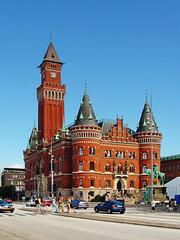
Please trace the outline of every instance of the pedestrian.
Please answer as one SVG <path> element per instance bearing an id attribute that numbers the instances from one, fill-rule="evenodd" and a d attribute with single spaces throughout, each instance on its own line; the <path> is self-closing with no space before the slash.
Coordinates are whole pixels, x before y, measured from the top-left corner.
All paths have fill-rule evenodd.
<path id="1" fill-rule="evenodd" d="M 73 197 L 71 197 L 71 204 L 70 205 L 73 210 L 74 213 L 76 213 L 75 208 L 74 210 Z"/>
<path id="2" fill-rule="evenodd" d="M 71 202 L 71 198 L 69 197 L 68 196 L 67 203 L 67 213 L 69 213 L 70 209 Z"/>
<path id="3" fill-rule="evenodd" d="M 39 207 L 39 202 L 37 198 L 35 198 L 36 209 L 35 210 L 35 214 L 37 214 Z"/>
<path id="4" fill-rule="evenodd" d="M 64 212 L 64 208 L 63 197 L 60 197 L 59 202 L 59 208 L 58 212 L 59 214 L 61 210 L 63 214 Z"/>
<path id="5" fill-rule="evenodd" d="M 58 209 L 56 205 L 56 197 L 54 195 L 52 202 L 52 213 L 54 213 L 54 207 L 56 211 L 56 213 L 58 213 Z"/>
<path id="6" fill-rule="evenodd" d="M 154 212 L 155 210 L 156 203 L 154 199 L 152 199 L 151 204 L 151 212 Z"/>

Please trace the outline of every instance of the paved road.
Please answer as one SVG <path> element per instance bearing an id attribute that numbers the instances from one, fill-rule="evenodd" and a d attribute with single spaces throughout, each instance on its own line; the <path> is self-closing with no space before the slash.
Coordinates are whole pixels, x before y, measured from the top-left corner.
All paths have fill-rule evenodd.
<path id="1" fill-rule="evenodd" d="M 154 239 L 161 239 L 165 240 L 174 239 L 178 239 L 180 236 L 180 230 L 176 229 L 156 227 L 143 226 L 131 224 L 114 223 L 106 221 L 100 221 L 77 218 L 67 217 L 60 215 L 48 213 L 44 215 L 38 214 L 37 215 L 30 211 L 23 211 L 18 209 L 17 205 L 14 214 L 8 213 L 0 213 L 0 240 L 8 239 L 39 240 L 53 239 L 70 240 L 83 239 L 88 240 L 93 239 L 100 240 L 109 239 L 113 240 L 120 239 L 141 239 L 145 240 Z M 172 222 L 180 220 L 180 215 L 171 213 L 158 213 L 153 214 L 148 211 L 139 211 L 135 208 L 127 209 L 127 211 L 124 215 L 116 214 L 108 215 L 110 214 L 94 214 L 93 209 L 83 210 L 78 210 L 77 213 L 70 214 L 76 216 L 80 215 L 83 216 L 92 215 L 90 216 L 110 217 L 114 219 L 118 219 L 122 218 L 131 219 L 131 218 L 138 219 L 149 218 L 153 219 L 157 218 Z"/>

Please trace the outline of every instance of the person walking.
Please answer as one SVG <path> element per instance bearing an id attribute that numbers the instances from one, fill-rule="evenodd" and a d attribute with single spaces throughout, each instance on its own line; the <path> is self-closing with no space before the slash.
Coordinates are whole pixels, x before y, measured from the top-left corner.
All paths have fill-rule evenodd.
<path id="1" fill-rule="evenodd" d="M 59 202 L 59 208 L 58 212 L 59 214 L 61 210 L 63 214 L 64 212 L 64 208 L 63 197 L 60 197 Z"/>
<path id="2" fill-rule="evenodd" d="M 154 212 L 155 210 L 156 203 L 154 199 L 152 199 L 151 204 L 151 212 Z"/>
<path id="3" fill-rule="evenodd" d="M 73 210 L 74 213 L 76 213 L 75 209 L 74 208 L 73 197 L 71 197 L 71 202 L 70 206 Z"/>
<path id="4" fill-rule="evenodd" d="M 70 196 L 67 200 L 67 213 L 71 212 L 70 211 L 71 200 Z"/>
<path id="5" fill-rule="evenodd" d="M 56 205 L 56 197 L 54 195 L 52 202 L 52 213 L 54 213 L 54 207 L 56 211 L 56 213 L 58 213 L 58 209 Z"/>

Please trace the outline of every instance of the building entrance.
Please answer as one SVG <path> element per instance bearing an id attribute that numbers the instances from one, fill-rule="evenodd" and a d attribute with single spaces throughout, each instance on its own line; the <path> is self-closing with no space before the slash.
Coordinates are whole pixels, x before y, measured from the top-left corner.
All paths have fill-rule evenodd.
<path id="1" fill-rule="evenodd" d="M 122 185 L 120 181 L 118 181 L 117 186 L 118 193 L 120 190 L 121 192 L 122 186 Z"/>

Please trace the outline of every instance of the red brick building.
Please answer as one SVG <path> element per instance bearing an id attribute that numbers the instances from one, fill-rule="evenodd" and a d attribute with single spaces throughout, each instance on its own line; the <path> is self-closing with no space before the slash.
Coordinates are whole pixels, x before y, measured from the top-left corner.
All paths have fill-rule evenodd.
<path id="1" fill-rule="evenodd" d="M 41 72 L 41 85 L 37 88 L 38 110 L 38 131 L 34 125 L 27 147 L 24 153 L 25 168 L 32 170 L 26 172 L 26 196 L 29 196 L 33 187 L 34 176 L 36 177 L 37 189 L 39 195 L 48 195 L 50 190 L 49 187 L 51 183 L 51 149 L 54 157 L 52 164 L 54 172 L 53 171 L 54 192 L 58 195 L 60 194 L 66 197 L 72 194 L 77 195 L 83 195 L 84 199 L 92 198 L 98 194 L 102 195 L 108 192 L 118 191 L 136 192 L 150 184 L 150 177 L 146 175 L 145 169 L 151 167 L 151 138 L 153 145 L 153 152 L 154 166 L 157 162 L 160 168 L 160 152 L 162 135 L 158 131 L 158 126 L 155 122 L 154 117 L 151 118 L 151 111 L 147 97 L 136 132 L 132 130 L 123 124 L 123 118 L 118 118 L 114 121 L 99 121 L 94 113 L 93 107 L 87 92 L 87 87 L 85 87 L 85 92 L 81 102 L 79 110 L 73 125 L 65 129 L 64 102 L 66 91 L 66 87 L 61 84 L 61 68 L 63 64 L 60 60 L 51 42 L 40 66 Z M 74 113 L 78 110 L 73 109 Z"/>
<path id="2" fill-rule="evenodd" d="M 165 177 L 167 180 L 171 180 L 177 177 L 180 177 L 180 154 L 176 154 L 178 155 L 174 155 L 163 157 L 161 159 L 161 171 L 165 173 Z"/>

